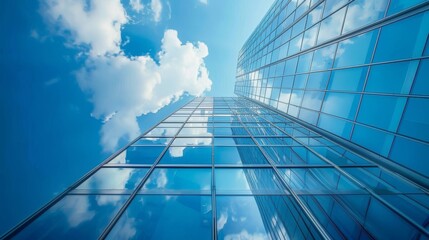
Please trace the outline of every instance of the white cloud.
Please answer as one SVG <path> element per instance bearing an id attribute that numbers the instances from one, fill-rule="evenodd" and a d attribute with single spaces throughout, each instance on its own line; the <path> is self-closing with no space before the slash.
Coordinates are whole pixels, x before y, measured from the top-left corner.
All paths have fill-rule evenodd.
<path id="1" fill-rule="evenodd" d="M 217 221 L 217 225 L 218 231 L 221 231 L 224 227 L 228 220 L 228 212 L 224 211 L 226 212 L 222 212 L 220 217 L 219 217 Z"/>
<path id="2" fill-rule="evenodd" d="M 142 12 L 144 10 L 144 6 L 141 2 L 141 0 L 130 0 L 129 3 L 133 10 L 137 12 L 138 13 Z"/>
<path id="3" fill-rule="evenodd" d="M 208 47 L 202 41 L 194 44 L 188 42 L 184 44 L 179 40 L 177 30 L 166 30 L 162 42 L 161 50 L 158 54 L 159 61 L 157 62 L 148 55 L 132 57 L 125 56 L 121 49 L 121 27 L 129 21 L 120 0 L 107 1 L 103 0 L 45 0 L 44 11 L 45 18 L 58 30 L 60 35 L 66 37 L 69 45 L 80 48 L 84 46 L 83 55 L 87 55 L 85 66 L 75 72 L 80 88 L 90 95 L 90 101 L 95 105 L 91 116 L 104 121 L 101 131 L 101 142 L 105 151 L 111 151 L 115 149 L 119 140 L 123 138 L 129 140 L 139 135 L 140 131 L 136 118 L 150 112 L 156 112 L 161 108 L 177 100 L 185 93 L 198 96 L 211 89 L 211 82 L 203 59 L 208 55 Z M 150 8 L 153 12 L 155 21 L 160 21 L 162 6 L 160 0 L 152 0 Z M 134 4 L 136 0 L 129 3 Z"/>
<path id="4" fill-rule="evenodd" d="M 121 26 L 128 21 L 124 8 L 119 0 L 113 0 L 109 1 L 101 0 L 45 0 L 44 5 L 44 15 L 49 22 L 56 26 L 60 34 L 67 36 L 71 44 L 75 46 L 80 46 L 85 45 L 89 47 L 91 55 L 103 55 L 107 53 L 115 53 L 120 51 L 119 44 L 121 41 Z"/>
<path id="5" fill-rule="evenodd" d="M 199 0 L 200 3 L 207 5 L 208 4 L 208 0 Z"/>
<path id="6" fill-rule="evenodd" d="M 159 22 L 161 19 L 162 8 L 163 8 L 162 4 L 160 0 L 151 0 L 150 6 L 153 13 L 153 19 L 155 22 Z"/>

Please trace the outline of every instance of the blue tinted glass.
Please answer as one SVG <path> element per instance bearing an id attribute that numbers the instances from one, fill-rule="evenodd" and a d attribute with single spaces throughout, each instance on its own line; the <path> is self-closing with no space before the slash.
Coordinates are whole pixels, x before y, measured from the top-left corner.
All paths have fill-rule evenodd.
<path id="1" fill-rule="evenodd" d="M 346 0 L 326 0 L 325 8 L 324 10 L 323 17 L 325 17 L 327 16 L 338 9 L 342 6 L 348 1 Z M 342 21 L 342 18 L 338 18 L 337 24 L 337 25 L 341 25 L 342 24 L 338 24 L 338 21 Z"/>
<path id="2" fill-rule="evenodd" d="M 318 118 L 318 112 L 317 112 L 310 110 L 302 108 L 301 107 L 299 114 L 299 119 L 301 119 L 313 125 L 316 125 Z"/>
<path id="3" fill-rule="evenodd" d="M 427 166 L 427 156 L 429 156 L 429 148 L 428 144 L 421 143 L 408 139 L 397 136 L 395 139 L 390 156 L 394 161 L 423 175 L 428 176 L 429 174 L 429 169 Z"/>
<path id="4" fill-rule="evenodd" d="M 162 137 L 163 136 L 172 137 L 176 135 L 179 130 L 179 128 L 170 128 L 156 127 L 146 134 L 146 136 L 158 136 Z M 182 123 L 184 121 L 183 119 Z"/>
<path id="5" fill-rule="evenodd" d="M 338 36 L 341 34 L 342 22 L 343 21 L 346 8 L 343 8 L 321 22 L 320 29 L 317 41 L 318 45 L 319 44 L 333 38 Z M 336 2 L 337 0 L 333 1 L 330 2 Z M 339 5 L 334 5 L 337 6 Z"/>
<path id="6" fill-rule="evenodd" d="M 377 36 L 378 30 L 374 30 L 343 41 L 339 43 L 335 61 L 334 67 L 340 67 L 351 66 L 369 63 L 371 59 L 373 52 L 374 46 Z"/>
<path id="7" fill-rule="evenodd" d="M 149 170 L 146 168 L 101 168 L 90 177 L 87 180 L 77 187 L 77 189 L 102 190 L 119 190 L 123 189 L 134 190 Z"/>
<path id="8" fill-rule="evenodd" d="M 147 146 L 143 147 L 137 146 L 131 146 L 127 148 L 127 150 L 122 153 L 108 163 L 129 164 L 153 164 L 165 148 L 164 146 L 160 147 L 156 146 L 150 146 L 152 147 Z"/>
<path id="9" fill-rule="evenodd" d="M 137 195 L 135 199 L 133 200 L 107 237 L 107 239 L 211 239 L 212 233 L 212 209 L 210 196 L 189 196 L 155 195 Z"/>
<path id="10" fill-rule="evenodd" d="M 248 135 L 247 131 L 243 128 L 236 127 L 233 127 L 229 128 L 214 128 L 214 135 L 217 136 L 223 136 L 240 135 Z"/>
<path id="11" fill-rule="evenodd" d="M 293 88 L 296 89 L 303 89 L 305 88 L 308 76 L 308 74 L 303 74 L 301 75 L 296 75 L 294 81 Z"/>
<path id="12" fill-rule="evenodd" d="M 238 239 L 242 240 L 247 239 L 310 239 L 319 237 L 311 223 L 300 213 L 297 206 L 286 196 L 216 196 L 217 212 L 217 221 L 218 239 Z"/>
<path id="13" fill-rule="evenodd" d="M 376 65 L 371 67 L 369 77 L 365 89 L 366 92 L 374 92 L 397 93 L 408 94 L 410 90 L 417 68 L 419 61 L 406 61 L 408 62 L 403 62 L 388 64 Z"/>
<path id="14" fill-rule="evenodd" d="M 285 67 L 284 73 L 286 74 L 284 75 L 290 75 L 295 74 L 297 63 L 298 62 L 298 58 L 296 57 L 288 60 L 287 61 Z"/>
<path id="15" fill-rule="evenodd" d="M 323 48 L 319 49 L 314 52 L 314 55 L 311 68 L 312 71 L 319 70 L 323 70 L 332 68 L 332 66 L 333 60 L 335 56 L 335 52 L 337 44 L 333 44 Z"/>
<path id="16" fill-rule="evenodd" d="M 251 138 L 228 138 L 226 137 L 222 138 L 218 137 L 220 138 L 215 138 L 214 143 L 215 146 L 219 146 L 223 145 L 227 146 L 244 145 L 255 145 L 255 144 Z"/>
<path id="17" fill-rule="evenodd" d="M 352 141 L 353 141 L 360 145 L 381 155 L 386 156 L 388 154 L 393 141 L 393 135 L 389 134 L 385 132 L 368 127 L 357 125 L 355 126 L 352 137 Z"/>
<path id="18" fill-rule="evenodd" d="M 429 99 L 423 98 L 409 98 L 408 103 L 401 122 L 398 132 L 415 138 L 429 142 L 429 112 L 428 114 L 429 106 Z"/>
<path id="19" fill-rule="evenodd" d="M 382 18 L 383 18 L 388 1 L 389 0 L 379 0 L 375 1 L 371 0 L 356 0 L 349 4 L 345 21 L 343 29 L 343 33 L 346 33 L 356 29 L 374 22 Z"/>
<path id="20" fill-rule="evenodd" d="M 306 31 L 305 31 L 302 44 L 302 50 L 304 50 L 314 46 L 315 45 L 320 24 L 316 24 L 316 25 Z"/>
<path id="21" fill-rule="evenodd" d="M 322 165 L 326 165 L 326 163 L 315 155 L 315 154 L 309 151 L 303 147 L 264 147 L 264 151 L 266 151 L 269 156 L 276 164 L 281 165 L 291 164 L 300 165 L 317 165 L 321 164 Z"/>
<path id="22" fill-rule="evenodd" d="M 324 97 L 325 92 L 313 91 L 305 91 L 304 98 L 303 97 L 302 107 L 304 107 L 315 110 L 319 111 Z"/>
<path id="23" fill-rule="evenodd" d="M 429 30 L 429 13 L 422 13 L 399 21 L 386 26 L 382 28 L 374 58 L 374 62 L 393 60 L 400 59 L 417 57 L 421 56 L 425 45 Z M 406 37 L 396 37 L 398 36 L 408 36 Z M 399 48 L 396 46 L 402 46 Z M 391 49 L 397 49 L 394 51 Z"/>
<path id="24" fill-rule="evenodd" d="M 420 61 L 418 72 L 414 81 L 414 85 L 412 89 L 412 93 L 414 94 L 425 95 L 429 95 L 429 81 L 428 83 L 427 78 L 429 75 L 429 59 L 425 59 Z"/>
<path id="25" fill-rule="evenodd" d="M 306 88 L 309 89 L 316 89 L 325 90 L 330 76 L 331 71 L 325 71 L 327 72 L 322 72 L 312 73 L 310 74 L 308 79 Z"/>
<path id="26" fill-rule="evenodd" d="M 352 129 L 352 123 L 342 119 L 335 117 L 323 114 L 321 114 L 319 119 L 318 126 L 323 129 L 347 139 L 350 137 L 351 127 Z"/>
<path id="27" fill-rule="evenodd" d="M 357 106 L 361 95 L 356 94 L 342 93 L 326 93 L 324 102 L 322 107 L 322 111 L 337 116 L 350 119 L 354 119 L 356 111 Z"/>
<path id="28" fill-rule="evenodd" d="M 179 191 L 182 192 L 205 193 L 210 193 L 211 187 L 211 168 L 156 168 L 149 177 L 146 181 L 141 191 L 144 192 L 163 192 L 167 191 L 175 192 Z"/>
<path id="29" fill-rule="evenodd" d="M 292 30 L 292 37 L 295 36 L 303 31 L 304 31 L 305 26 L 306 22 L 306 18 L 302 18 L 302 19 L 293 25 Z"/>
<path id="30" fill-rule="evenodd" d="M 363 123 L 391 131 L 395 132 L 397 128 L 405 106 L 406 98 L 400 97 L 385 96 L 371 95 L 364 95 L 361 102 L 360 109 L 358 115 L 357 121 Z"/>
<path id="31" fill-rule="evenodd" d="M 298 194 L 312 193 L 310 194 L 333 193 L 339 193 L 343 192 L 352 193 L 356 193 L 363 192 L 361 188 L 360 188 L 354 184 L 342 174 L 337 170 L 333 168 L 284 168 L 280 170 L 283 172 L 283 177 L 288 185 Z"/>
<path id="32" fill-rule="evenodd" d="M 324 6 L 324 3 L 326 2 L 323 2 L 320 4 L 310 12 L 307 16 L 307 27 L 310 26 L 311 26 L 316 23 L 321 19 Z M 313 0 L 313 3 L 318 1 L 315 1 Z"/>
<path id="33" fill-rule="evenodd" d="M 301 102 L 304 92 L 303 90 L 293 90 L 291 96 L 290 103 L 296 105 L 296 106 L 300 106 Z"/>
<path id="34" fill-rule="evenodd" d="M 166 145 L 170 142 L 172 138 L 141 138 L 133 144 L 133 146 L 140 145 Z"/>
<path id="35" fill-rule="evenodd" d="M 329 90 L 350 91 L 356 91 L 358 92 L 362 91 L 363 85 L 364 82 L 366 77 L 367 71 L 367 67 L 363 67 L 359 68 L 355 68 L 340 70 L 332 71 L 331 78 L 328 87 Z"/>
<path id="36" fill-rule="evenodd" d="M 166 152 L 162 158 L 159 164 L 211 164 L 212 147 L 192 147 L 188 146 L 186 147 L 170 147 Z"/>
<path id="37" fill-rule="evenodd" d="M 272 169 L 264 168 L 246 168 L 244 169 L 215 169 L 216 188 L 216 192 L 220 194 L 243 193 L 241 194 L 262 193 L 280 193 L 285 192 L 277 176 Z"/>
<path id="38" fill-rule="evenodd" d="M 302 41 L 303 37 L 303 34 L 299 34 L 298 36 L 290 40 L 289 50 L 288 51 L 288 55 L 290 56 L 296 53 L 298 53 L 301 48 Z"/>
<path id="39" fill-rule="evenodd" d="M 313 52 L 312 52 L 299 56 L 298 66 L 297 67 L 297 71 L 295 72 L 299 73 L 308 72 L 310 70 L 310 66 L 313 55 Z"/>
<path id="40" fill-rule="evenodd" d="M 294 145 L 298 144 L 292 138 L 284 137 L 279 137 L 275 138 L 272 137 L 268 138 L 255 138 L 259 145 Z"/>
<path id="41" fill-rule="evenodd" d="M 282 84 L 282 89 L 292 88 L 294 77 L 295 76 L 285 76 L 287 77 L 283 77 Z"/>
<path id="42" fill-rule="evenodd" d="M 199 145 L 211 145 L 213 140 L 212 138 L 175 138 L 175 139 L 172 144 L 172 146 L 182 146 Z"/>
<path id="43" fill-rule="evenodd" d="M 61 200 L 21 231 L 13 239 L 97 239 L 128 197 L 127 195 L 68 195 Z"/>
<path id="44" fill-rule="evenodd" d="M 417 5 L 417 4 L 425 2 L 425 0 L 391 0 L 389 8 L 387 15 L 389 16 L 411 7 Z"/>
<path id="45" fill-rule="evenodd" d="M 256 147 L 214 147 L 214 158 L 215 164 L 230 164 L 237 165 L 258 164 L 267 164 L 265 158 L 260 150 Z"/>

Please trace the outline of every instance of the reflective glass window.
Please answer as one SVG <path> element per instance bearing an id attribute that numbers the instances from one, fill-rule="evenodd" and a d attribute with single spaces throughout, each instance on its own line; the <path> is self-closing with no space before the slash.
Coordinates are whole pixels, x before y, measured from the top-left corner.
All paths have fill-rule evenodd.
<path id="1" fill-rule="evenodd" d="M 316 24 L 316 25 L 305 31 L 304 34 L 301 51 L 302 50 L 304 50 L 314 46 L 315 45 L 320 24 Z"/>
<path id="2" fill-rule="evenodd" d="M 127 195 L 70 195 L 66 196 L 16 235 L 13 239 L 97 239 L 111 220 L 122 206 L 128 197 Z"/>
<path id="3" fill-rule="evenodd" d="M 323 2 L 320 4 L 311 11 L 307 16 L 307 28 L 310 26 L 314 25 L 316 23 L 321 19 L 324 6 L 325 2 Z M 314 1 L 312 2 L 316 2 L 318 1 Z"/>
<path id="4" fill-rule="evenodd" d="M 313 61 L 312 62 L 311 69 L 312 71 L 319 70 L 323 70 L 332 68 L 332 66 L 333 60 L 335 56 L 335 52 L 337 44 L 335 44 L 319 49 L 317 49 L 314 53 Z"/>
<path id="5" fill-rule="evenodd" d="M 318 112 L 310 110 L 303 108 L 301 108 L 299 114 L 298 118 L 304 120 L 304 121 L 313 125 L 315 125 L 317 122 L 318 116 Z"/>
<path id="6" fill-rule="evenodd" d="M 298 165 L 326 165 L 326 163 L 314 154 L 303 147 L 263 147 L 264 151 L 266 151 L 269 156 L 276 164 L 281 165 L 285 165 L 289 164 Z"/>
<path id="7" fill-rule="evenodd" d="M 425 98 L 409 98 L 398 132 L 408 136 L 414 137 L 421 140 L 429 142 L 429 99 Z"/>
<path id="8" fill-rule="evenodd" d="M 304 97 L 302 103 L 302 107 L 304 107 L 315 110 L 319 111 L 325 94 L 324 92 L 316 91 L 305 91 Z"/>
<path id="9" fill-rule="evenodd" d="M 298 61 L 298 57 L 297 57 L 287 60 L 285 67 L 285 69 L 284 74 L 286 75 L 290 75 L 295 74 L 296 70 L 297 63 Z"/>
<path id="10" fill-rule="evenodd" d="M 389 7 L 389 9 L 387 15 L 392 15 L 399 12 L 416 5 L 422 3 L 426 1 L 424 0 L 391 0 Z"/>
<path id="11" fill-rule="evenodd" d="M 170 147 L 166 152 L 160 161 L 160 164 L 211 164 L 212 156 L 212 146 L 206 147 L 198 147 L 188 146 L 186 147 Z"/>
<path id="12" fill-rule="evenodd" d="M 367 67 L 363 67 L 359 68 L 354 68 L 332 71 L 331 76 L 331 78 L 328 87 L 329 90 L 348 91 L 353 91 L 358 92 L 362 91 L 363 85 L 366 77 L 367 71 Z"/>
<path id="13" fill-rule="evenodd" d="M 309 53 L 302 55 L 299 56 L 299 58 L 297 68 L 297 73 L 301 73 L 308 72 L 310 69 L 311 61 L 313 56 L 313 52 L 309 52 Z"/>
<path id="14" fill-rule="evenodd" d="M 179 130 L 179 128 L 166 128 L 156 127 L 146 134 L 146 136 L 157 136 L 161 137 L 165 136 L 168 137 L 172 137 L 176 135 Z"/>
<path id="15" fill-rule="evenodd" d="M 292 104 L 297 105 L 295 106 L 300 106 L 301 104 L 301 102 L 304 92 L 303 90 L 293 90 L 291 95 L 290 102 Z"/>
<path id="16" fill-rule="evenodd" d="M 133 200 L 109 234 L 107 239 L 202 239 L 211 239 L 212 233 L 212 213 L 211 196 L 157 195 L 137 195 Z"/>
<path id="17" fill-rule="evenodd" d="M 127 148 L 127 150 L 122 153 L 109 162 L 110 163 L 121 164 L 153 164 L 165 148 L 164 146 L 131 146 Z"/>
<path id="18" fill-rule="evenodd" d="M 151 174 L 144 184 L 142 188 L 141 192 L 181 192 L 204 193 L 210 193 L 211 187 L 211 168 L 156 168 Z"/>
<path id="19" fill-rule="evenodd" d="M 228 164 L 237 165 L 258 164 L 268 164 L 264 156 L 261 151 L 256 147 L 238 146 L 230 147 L 214 147 L 214 158 L 215 164 Z"/>
<path id="20" fill-rule="evenodd" d="M 303 35 L 302 33 L 295 37 L 296 38 L 291 39 L 288 52 L 288 56 L 290 56 L 296 53 L 298 53 L 301 48 L 302 41 L 303 37 Z"/>
<path id="21" fill-rule="evenodd" d="M 408 62 L 403 62 L 388 64 L 376 65 L 372 66 L 370 70 L 370 74 L 366 84 L 365 91 L 368 92 L 374 92 L 397 93 L 408 94 L 411 88 L 413 81 L 418 65 L 419 61 L 406 61 Z"/>
<path id="22" fill-rule="evenodd" d="M 383 27 L 379 38 L 374 58 L 374 62 L 378 62 L 385 61 L 408 58 L 419 57 L 421 56 L 425 45 L 429 30 L 429 14 L 426 12 L 396 22 Z M 396 37 L 398 36 L 408 36 L 406 37 Z M 399 48 L 396 46 L 402 46 Z M 391 49 L 397 49 L 394 51 Z"/>
<path id="23" fill-rule="evenodd" d="M 259 145 L 295 145 L 299 144 L 295 142 L 292 138 L 284 137 L 278 137 L 276 138 L 272 137 L 268 137 L 266 138 L 255 138 Z"/>
<path id="24" fill-rule="evenodd" d="M 335 134 L 347 139 L 350 137 L 351 130 L 353 125 L 351 122 L 332 116 L 324 114 L 320 114 L 318 125 L 318 127 L 319 127 L 328 131 Z"/>
<path id="25" fill-rule="evenodd" d="M 371 95 L 364 95 L 361 102 L 360 109 L 358 115 L 357 121 L 363 123 L 391 131 L 395 132 L 397 128 L 405 106 L 406 98 L 400 97 L 385 96 Z"/>
<path id="26" fill-rule="evenodd" d="M 210 128 L 197 128 L 193 127 L 195 128 L 182 128 L 178 135 L 179 136 L 212 136 L 212 129 Z"/>
<path id="27" fill-rule="evenodd" d="M 392 147 L 392 150 L 390 154 L 390 158 L 396 162 L 423 175 L 428 176 L 429 174 L 429 169 L 427 166 L 427 156 L 429 156 L 429 148 L 428 144 L 422 143 L 398 136 L 397 136 Z"/>
<path id="28" fill-rule="evenodd" d="M 303 89 L 305 88 L 308 76 L 308 74 L 302 74 L 300 75 L 296 75 L 294 81 L 293 88 L 296 89 Z"/>
<path id="29" fill-rule="evenodd" d="M 388 154 L 393 141 L 393 135 L 387 133 L 376 129 L 364 126 L 358 125 L 356 123 L 352 136 L 352 141 L 353 141 L 360 145 L 381 155 L 386 156 Z"/>
<path id="30" fill-rule="evenodd" d="M 223 169 L 215 169 L 216 191 L 219 194 L 234 194 L 271 193 L 281 193 L 285 192 L 277 176 L 272 169 L 267 168 L 263 168 Z"/>
<path id="31" fill-rule="evenodd" d="M 138 145 L 166 145 L 170 142 L 172 138 L 141 138 L 133 144 L 133 146 Z"/>
<path id="32" fill-rule="evenodd" d="M 123 190 L 127 189 L 130 190 L 134 190 L 149 170 L 146 168 L 101 168 L 75 189 L 101 190 Z"/>
<path id="33" fill-rule="evenodd" d="M 237 127 L 233 127 L 229 128 L 214 128 L 214 135 L 217 136 L 228 136 L 237 135 L 235 136 L 244 135 L 248 135 L 247 131 L 243 128 Z"/>
<path id="34" fill-rule="evenodd" d="M 377 36 L 379 30 L 374 30 L 345 40 L 344 40 L 339 43 L 334 64 L 334 68 L 337 67 L 342 67 L 351 66 L 369 63 L 373 54 L 374 46 Z"/>
<path id="35" fill-rule="evenodd" d="M 344 8 L 325 19 L 321 22 L 320 29 L 317 41 L 318 45 L 319 44 L 335 37 L 339 36 L 341 33 L 342 24 L 341 23 L 343 22 L 346 8 Z M 333 0 L 329 2 L 338 2 L 338 0 Z M 326 6 L 330 5 L 329 4 L 328 2 Z M 337 6 L 339 5 L 334 5 Z"/>
<path id="36" fill-rule="evenodd" d="M 327 71 L 325 72 L 320 72 L 312 73 L 310 74 L 308 79 L 306 88 L 308 89 L 321 90 L 325 90 L 330 76 L 331 71 Z"/>
<path id="37" fill-rule="evenodd" d="M 180 146 L 197 145 L 211 145 L 213 140 L 212 138 L 175 138 L 173 142 L 172 141 L 172 146 Z"/>
<path id="38" fill-rule="evenodd" d="M 323 112 L 331 114 L 337 116 L 350 119 L 354 119 L 356 113 L 356 109 L 360 98 L 360 94 L 338 93 L 326 93 L 322 108 Z"/>
<path id="39" fill-rule="evenodd" d="M 351 2 L 348 6 L 346 17 L 343 29 L 343 33 L 346 33 L 364 26 L 383 18 L 387 6 L 388 0 L 379 0 L 375 1 L 371 0 L 356 0 Z"/>
<path id="40" fill-rule="evenodd" d="M 323 16 L 324 17 L 328 16 L 330 14 L 338 9 L 342 6 L 347 2 L 349 2 L 346 0 L 328 0 L 324 1 L 326 2 L 324 11 Z M 337 23 L 342 23 L 342 18 L 338 19 Z M 342 24 L 337 24 L 340 25 Z"/>
<path id="41" fill-rule="evenodd" d="M 429 83 L 427 79 L 429 75 L 429 59 L 423 59 L 425 60 L 421 60 L 419 65 L 418 72 L 414 81 L 414 84 L 412 89 L 412 93 L 414 94 L 425 95 L 429 95 Z"/>

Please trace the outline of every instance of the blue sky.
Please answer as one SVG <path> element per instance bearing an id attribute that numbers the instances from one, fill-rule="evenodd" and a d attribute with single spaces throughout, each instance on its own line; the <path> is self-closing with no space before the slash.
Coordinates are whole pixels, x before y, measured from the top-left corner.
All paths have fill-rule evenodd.
<path id="1" fill-rule="evenodd" d="M 0 66 L 1 82 L 0 103 L 2 115 L 1 120 L 0 177 L 2 192 L 0 202 L 0 235 L 32 213 L 134 137 L 143 132 L 185 102 L 191 99 L 190 95 L 221 96 L 232 96 L 235 78 L 235 71 L 238 52 L 274 0 L 146 0 L 110 0 L 26 0 L 16 1 L 8 0 L 0 2 L 1 10 Z"/>

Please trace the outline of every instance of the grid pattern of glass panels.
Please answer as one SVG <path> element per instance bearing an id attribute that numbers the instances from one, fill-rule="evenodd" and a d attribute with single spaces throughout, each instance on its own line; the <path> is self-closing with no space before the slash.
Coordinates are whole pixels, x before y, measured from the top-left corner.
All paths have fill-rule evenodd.
<path id="1" fill-rule="evenodd" d="M 357 144 L 371 151 L 429 179 L 429 81 L 429 44 L 428 40 L 429 26 L 429 1 L 425 0 L 409 1 L 405 0 L 277 0 L 240 51 L 238 62 L 235 93 L 271 106 L 292 116 Z"/>
<path id="2" fill-rule="evenodd" d="M 17 239 L 61 238 L 144 239 L 353 239 L 361 238 L 378 239 L 416 239 L 429 237 L 429 198 L 427 190 L 402 177 L 379 166 L 362 156 L 321 136 L 284 116 L 244 98 L 196 98 L 151 129 L 77 183 L 61 197 L 9 235 Z"/>

